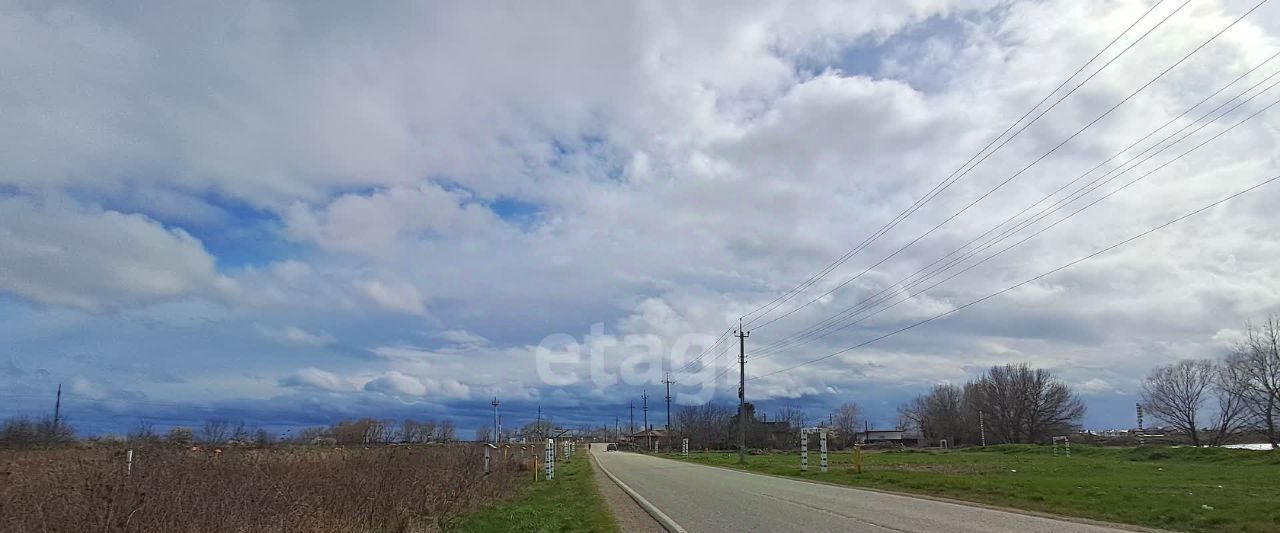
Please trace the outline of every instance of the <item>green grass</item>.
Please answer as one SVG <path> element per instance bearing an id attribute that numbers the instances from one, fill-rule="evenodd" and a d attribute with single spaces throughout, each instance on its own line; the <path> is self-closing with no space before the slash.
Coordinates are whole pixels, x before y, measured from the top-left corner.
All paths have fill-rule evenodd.
<path id="1" fill-rule="evenodd" d="M 825 474 L 818 472 L 818 453 L 810 452 L 810 471 L 800 471 L 798 453 L 748 456 L 748 470 L 841 484 L 931 495 L 1068 516 L 1176 530 L 1201 532 L 1280 531 L 1280 452 L 1185 448 L 1124 448 L 1072 447 L 1072 457 L 1054 456 L 1049 446 L 993 446 L 946 452 L 913 451 L 864 453 L 864 474 L 858 475 L 851 472 L 852 454 L 848 451 L 830 454 L 831 470 Z M 692 454 L 688 461 L 737 468 L 735 453 Z"/>
<path id="2" fill-rule="evenodd" d="M 508 502 L 459 517 L 448 525 L 447 531 L 508 532 L 617 532 L 618 528 L 605 502 L 598 492 L 590 462 L 584 450 L 567 463 L 561 462 L 556 465 L 555 480 L 534 482 L 530 472 L 528 484 L 520 494 Z"/>

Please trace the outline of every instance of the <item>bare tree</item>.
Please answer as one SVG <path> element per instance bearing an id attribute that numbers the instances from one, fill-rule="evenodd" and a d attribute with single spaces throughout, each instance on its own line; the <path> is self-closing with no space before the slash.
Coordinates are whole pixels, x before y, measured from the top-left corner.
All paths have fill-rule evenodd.
<path id="1" fill-rule="evenodd" d="M 172 427 L 166 434 L 165 441 L 169 446 L 178 447 L 190 447 L 193 443 L 194 439 L 192 430 L 184 427 Z"/>
<path id="2" fill-rule="evenodd" d="M 217 445 L 225 442 L 228 435 L 230 423 L 224 419 L 216 418 L 205 420 L 199 432 L 201 443 L 208 445 Z"/>
<path id="3" fill-rule="evenodd" d="M 475 430 L 475 442 L 490 442 L 493 438 L 492 427 L 488 425 L 482 425 Z"/>
<path id="4" fill-rule="evenodd" d="M 809 424 L 809 417 L 803 410 L 789 406 L 778 409 L 775 413 L 774 420 L 787 423 L 792 433 L 794 434 Z"/>
<path id="5" fill-rule="evenodd" d="M 1205 404 L 1212 392 L 1212 388 L 1218 373 L 1214 361 L 1205 359 L 1188 359 L 1169 365 L 1158 367 L 1152 370 L 1144 382 L 1141 396 L 1144 409 L 1150 414 L 1187 434 L 1195 447 L 1201 444 L 1199 418 Z"/>
<path id="6" fill-rule="evenodd" d="M 1033 369 L 1025 364 L 1014 365 L 992 366 L 985 375 L 971 384 L 966 391 L 966 403 L 986 413 L 986 423 L 993 436 L 1005 443 L 1030 443 L 1043 441 L 1054 435 L 1067 432 L 1077 426 L 1085 411 L 1082 401 L 1062 382 L 1054 379 L 1051 372 L 1041 369 Z"/>
<path id="7" fill-rule="evenodd" d="M 845 447 L 855 442 L 856 435 L 861 429 L 860 424 L 862 417 L 862 411 L 858 404 L 851 402 L 845 402 L 836 408 L 831 415 L 831 423 L 837 434 L 835 439 L 837 447 Z"/>
<path id="8" fill-rule="evenodd" d="M 230 433 L 230 439 L 238 444 L 246 444 L 250 442 L 251 436 L 251 432 L 244 421 L 241 420 L 236 422 Z"/>
<path id="9" fill-rule="evenodd" d="M 450 443 L 456 441 L 456 429 L 454 423 L 450 420 L 444 420 L 435 427 L 434 441 L 440 443 Z"/>
<path id="10" fill-rule="evenodd" d="M 952 445 L 961 441 L 961 436 L 967 434 L 966 421 L 969 417 L 965 411 L 966 403 L 963 390 L 959 386 L 948 384 L 936 384 L 929 393 L 919 395 L 898 408 L 899 424 L 903 429 L 917 429 L 928 442 L 938 442 L 945 439 Z"/>
<path id="11" fill-rule="evenodd" d="M 522 430 L 527 442 L 537 443 L 543 441 L 549 437 L 554 426 L 553 421 L 549 418 L 541 418 L 525 425 Z"/>
<path id="12" fill-rule="evenodd" d="M 1234 353 L 1228 357 L 1226 364 L 1233 379 L 1230 390 L 1242 399 L 1247 415 L 1264 429 L 1273 448 L 1279 447 L 1276 418 L 1280 413 L 1280 317 L 1269 316 L 1261 326 L 1251 324 L 1247 326 L 1244 340 L 1239 343 Z"/>
<path id="13" fill-rule="evenodd" d="M 129 442 L 140 445 L 150 445 L 159 443 L 159 437 L 154 433 L 153 424 L 145 420 L 140 420 L 136 426 L 127 433 L 126 437 Z"/>
<path id="14" fill-rule="evenodd" d="M 690 405 L 680 406 L 675 413 L 675 428 L 682 436 L 690 439 L 690 447 L 696 449 L 720 449 L 728 447 L 730 440 L 729 430 L 731 423 L 731 418 L 735 415 L 736 406 L 731 407 L 724 404 L 708 403 L 700 405 Z"/>

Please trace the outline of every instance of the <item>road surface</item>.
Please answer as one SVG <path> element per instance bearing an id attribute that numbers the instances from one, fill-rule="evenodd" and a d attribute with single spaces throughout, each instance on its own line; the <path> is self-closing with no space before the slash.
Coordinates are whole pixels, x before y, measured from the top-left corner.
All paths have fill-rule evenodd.
<path id="1" fill-rule="evenodd" d="M 733 531 L 737 532 L 820 531 L 890 532 L 1075 533 L 1113 533 L 1121 530 L 944 502 L 849 488 L 837 487 L 694 464 L 625 452 L 604 452 L 602 444 L 591 447 L 599 464 L 689 532 Z"/>

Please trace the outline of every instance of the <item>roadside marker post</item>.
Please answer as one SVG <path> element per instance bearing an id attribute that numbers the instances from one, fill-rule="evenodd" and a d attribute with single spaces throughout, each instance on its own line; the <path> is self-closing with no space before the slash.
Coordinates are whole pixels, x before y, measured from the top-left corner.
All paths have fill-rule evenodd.
<path id="1" fill-rule="evenodd" d="M 820 472 L 828 472 L 828 429 L 824 427 L 820 428 L 805 428 L 800 431 L 800 442 L 801 470 L 807 471 L 809 464 L 809 445 L 809 433 L 819 433 L 820 457 Z"/>
<path id="2" fill-rule="evenodd" d="M 682 456 L 687 457 L 689 456 L 689 439 L 685 437 L 682 441 Z"/>
<path id="3" fill-rule="evenodd" d="M 556 454 L 555 443 L 555 439 L 549 438 L 546 442 L 545 450 L 544 471 L 544 480 L 554 480 L 554 473 Z"/>
<path id="4" fill-rule="evenodd" d="M 856 474 L 861 474 L 863 470 L 862 445 L 856 443 L 853 448 L 853 467 Z"/>
<path id="5" fill-rule="evenodd" d="M 484 449 L 484 463 L 483 461 L 484 469 L 484 474 L 486 475 L 490 474 L 490 464 L 491 460 L 490 453 L 490 448 L 486 446 Z"/>
<path id="6" fill-rule="evenodd" d="M 131 448 L 126 453 L 126 475 L 131 476 L 133 462 L 134 452 Z"/>
<path id="7" fill-rule="evenodd" d="M 1053 456 L 1059 456 L 1059 442 L 1064 442 L 1065 456 L 1069 457 L 1071 455 L 1069 437 L 1067 436 L 1056 436 L 1052 438 L 1053 446 Z"/>
<path id="8" fill-rule="evenodd" d="M 808 430 L 802 428 L 800 436 L 800 448 L 801 470 L 806 472 L 808 469 Z"/>
<path id="9" fill-rule="evenodd" d="M 820 471 L 824 473 L 828 471 L 828 451 L 827 428 L 820 428 Z"/>

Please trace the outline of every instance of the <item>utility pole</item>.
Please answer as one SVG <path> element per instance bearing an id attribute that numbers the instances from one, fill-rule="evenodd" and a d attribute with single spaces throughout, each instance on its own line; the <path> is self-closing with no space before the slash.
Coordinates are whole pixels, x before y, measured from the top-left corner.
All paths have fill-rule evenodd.
<path id="1" fill-rule="evenodd" d="M 619 442 L 621 441 L 619 417 L 615 416 L 615 441 Z"/>
<path id="2" fill-rule="evenodd" d="M 58 400 L 54 400 L 54 437 L 58 436 L 58 431 L 59 425 L 63 420 L 63 384 L 58 383 Z"/>
<path id="3" fill-rule="evenodd" d="M 494 443 L 499 442 L 499 438 L 498 434 L 499 430 L 499 421 L 498 408 L 500 404 L 496 396 L 492 400 L 491 404 L 494 410 L 494 430 L 492 438 Z"/>
<path id="4" fill-rule="evenodd" d="M 671 399 L 670 386 L 677 382 L 671 381 L 670 372 L 668 371 L 663 382 L 666 386 L 666 394 L 665 398 L 666 402 L 666 420 L 665 431 L 669 451 L 671 448 L 670 417 L 670 405 Z"/>
<path id="5" fill-rule="evenodd" d="M 738 332 L 734 335 L 739 338 L 740 344 L 740 352 L 739 357 L 740 373 L 739 400 L 738 422 L 739 426 L 738 459 L 738 464 L 745 464 L 745 436 L 747 423 L 745 413 L 745 339 L 749 337 L 749 333 L 742 330 L 741 318 Z"/>
<path id="6" fill-rule="evenodd" d="M 646 434 L 647 444 L 647 450 L 652 450 L 652 438 L 647 421 L 647 390 L 644 391 L 642 391 L 642 400 L 643 422 L 643 430 Z"/>
<path id="7" fill-rule="evenodd" d="M 630 415 L 629 422 L 629 434 L 634 434 L 634 400 L 629 400 L 629 411 Z"/>

